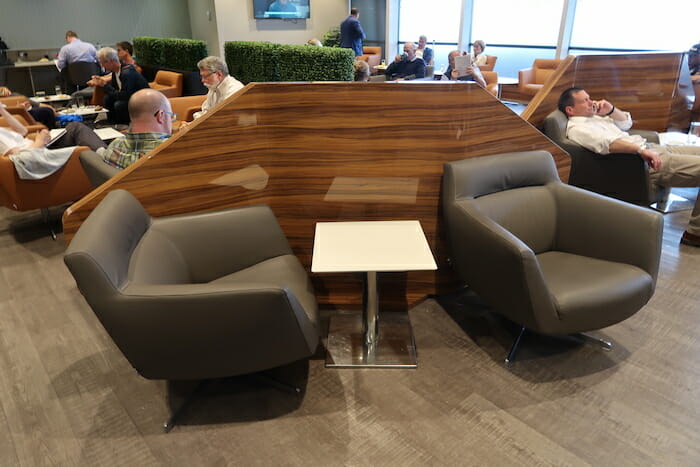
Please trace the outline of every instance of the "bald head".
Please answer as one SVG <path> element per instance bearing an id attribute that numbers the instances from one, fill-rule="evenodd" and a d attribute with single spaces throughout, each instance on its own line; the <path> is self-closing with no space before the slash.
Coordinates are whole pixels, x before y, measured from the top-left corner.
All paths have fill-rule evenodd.
<path id="1" fill-rule="evenodd" d="M 138 91 L 132 95 L 129 100 L 128 107 L 133 132 L 171 132 L 171 108 L 170 103 L 166 97 L 160 92 L 153 89 L 147 88 Z"/>

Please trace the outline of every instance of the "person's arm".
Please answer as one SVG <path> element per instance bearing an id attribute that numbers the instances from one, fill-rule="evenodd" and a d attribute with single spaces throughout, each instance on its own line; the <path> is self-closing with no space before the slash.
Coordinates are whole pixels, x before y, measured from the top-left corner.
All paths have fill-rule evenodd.
<path id="1" fill-rule="evenodd" d="M 410 79 L 418 79 L 423 78 L 425 77 L 426 65 L 425 63 L 422 59 L 418 58 L 413 62 L 415 63 L 412 75 L 414 76 Z"/>
<path id="2" fill-rule="evenodd" d="M 356 21 L 355 24 L 355 30 L 358 37 L 361 37 L 361 39 L 365 39 L 366 37 L 365 33 L 359 21 Z"/>
<path id="3" fill-rule="evenodd" d="M 57 67 L 59 71 L 62 71 L 67 65 L 67 58 L 68 60 L 67 53 L 65 47 L 62 47 L 59 52 L 58 57 L 56 64 Z"/>
<path id="4" fill-rule="evenodd" d="M 12 130 L 18 133 L 23 137 L 27 137 L 28 132 L 27 128 L 20 123 L 14 116 L 7 111 L 6 104 L 0 103 L 0 116 L 2 116 L 9 125 Z"/>
<path id="5" fill-rule="evenodd" d="M 486 83 L 482 73 L 481 72 L 478 66 L 473 66 L 472 69 L 471 73 L 473 78 L 474 78 L 475 83 L 476 81 L 481 87 L 486 88 Z"/>
<path id="6" fill-rule="evenodd" d="M 600 116 L 607 116 L 613 119 L 614 122 L 617 127 L 624 131 L 629 130 L 632 126 L 633 122 L 630 113 L 622 110 L 618 108 L 606 100 L 595 101 L 597 109 L 596 113 Z"/>
<path id="7" fill-rule="evenodd" d="M 650 168 L 657 170 L 662 167 L 662 161 L 658 153 L 643 146 L 620 139 L 618 139 L 609 144 L 609 149 L 611 153 L 636 153 L 649 164 Z"/>

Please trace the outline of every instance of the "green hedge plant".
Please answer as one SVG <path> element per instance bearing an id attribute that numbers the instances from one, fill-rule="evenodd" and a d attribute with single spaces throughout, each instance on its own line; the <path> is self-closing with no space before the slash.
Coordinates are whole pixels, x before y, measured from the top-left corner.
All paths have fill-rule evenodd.
<path id="1" fill-rule="evenodd" d="M 133 37 L 133 43 L 136 57 L 139 64 L 185 71 L 197 71 L 197 62 L 208 55 L 206 42 L 198 40 L 187 39 L 144 37 Z"/>
<path id="2" fill-rule="evenodd" d="M 225 58 L 231 74 L 243 83 L 267 81 L 352 81 L 354 72 L 353 68 L 354 54 L 351 49 L 346 49 L 331 47 L 320 47 L 305 45 L 288 45 L 252 42 L 233 41 L 225 43 Z"/>

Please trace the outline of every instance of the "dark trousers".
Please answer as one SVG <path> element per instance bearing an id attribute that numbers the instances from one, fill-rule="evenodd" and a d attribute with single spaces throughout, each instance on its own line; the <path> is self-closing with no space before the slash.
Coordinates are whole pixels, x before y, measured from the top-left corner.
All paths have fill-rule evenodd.
<path id="1" fill-rule="evenodd" d="M 80 122 L 70 122 L 66 127 L 66 133 L 53 144 L 50 148 L 58 148 L 74 146 L 87 146 L 94 151 L 101 147 L 106 148 L 107 146 L 92 129 Z"/>
<path id="2" fill-rule="evenodd" d="M 109 110 L 109 118 L 110 122 L 117 124 L 126 124 L 130 123 L 130 120 L 128 110 L 128 100 L 116 100 L 110 96 L 105 96 L 104 107 Z"/>
<path id="3" fill-rule="evenodd" d="M 56 117 L 54 111 L 50 108 L 36 105 L 38 106 L 32 108 L 28 111 L 31 115 L 36 121 L 45 125 L 50 129 L 54 129 L 56 126 Z"/>

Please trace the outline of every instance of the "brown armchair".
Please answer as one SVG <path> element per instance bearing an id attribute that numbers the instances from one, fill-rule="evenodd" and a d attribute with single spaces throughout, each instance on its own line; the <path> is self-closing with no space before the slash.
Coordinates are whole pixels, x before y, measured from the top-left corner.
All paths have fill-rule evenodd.
<path id="1" fill-rule="evenodd" d="M 180 124 L 180 122 L 189 122 L 193 120 L 193 114 L 198 111 L 200 111 L 203 103 L 206 98 L 206 95 L 195 95 L 193 96 L 186 96 L 170 98 L 169 100 L 172 108 L 172 112 L 177 113 L 177 119 L 176 123 Z"/>
<path id="2" fill-rule="evenodd" d="M 159 91 L 169 98 L 182 96 L 183 82 L 183 75 L 179 73 L 162 70 L 159 70 L 156 74 L 154 81 L 149 83 L 150 87 Z"/>
<path id="3" fill-rule="evenodd" d="M 479 66 L 479 67 L 482 72 L 487 71 L 493 71 L 497 60 L 497 56 L 494 56 L 488 55 L 486 64 Z"/>
<path id="4" fill-rule="evenodd" d="M 27 110 L 20 105 L 28 101 L 25 96 L 17 95 L 19 96 L 11 96 L 0 98 L 0 103 L 6 104 L 8 112 L 14 116 L 22 125 L 26 127 L 29 132 L 35 132 L 48 128 L 43 124 L 35 121 L 35 120 Z M 3 117 L 0 117 L 0 126 L 4 127 L 8 127 L 10 126 Z"/>
<path id="5" fill-rule="evenodd" d="M 498 96 L 498 73 L 491 71 L 482 71 L 482 74 L 486 83 L 486 89 L 495 96 Z"/>
<path id="6" fill-rule="evenodd" d="M 521 70 L 519 72 L 519 93 L 529 96 L 534 96 L 543 86 L 547 80 L 560 64 L 562 60 L 556 59 L 535 59 L 532 68 Z"/>
<path id="7" fill-rule="evenodd" d="M 357 57 L 357 60 L 362 60 L 367 62 L 370 68 L 370 73 L 376 73 L 375 67 L 380 64 L 382 51 L 380 46 L 363 46 L 363 55 Z"/>
<path id="8" fill-rule="evenodd" d="M 76 147 L 66 164 L 56 172 L 46 178 L 38 180 L 25 180 L 18 177 L 13 163 L 8 156 L 0 156 L 0 205 L 16 211 L 25 211 L 37 209 L 41 209 L 45 220 L 48 221 L 48 208 L 60 205 L 80 199 L 92 190 L 92 186 L 83 169 L 79 158 L 80 152 L 90 149 L 86 147 Z M 55 233 L 51 231 L 52 236 L 55 240 Z"/>

